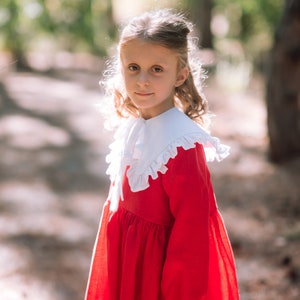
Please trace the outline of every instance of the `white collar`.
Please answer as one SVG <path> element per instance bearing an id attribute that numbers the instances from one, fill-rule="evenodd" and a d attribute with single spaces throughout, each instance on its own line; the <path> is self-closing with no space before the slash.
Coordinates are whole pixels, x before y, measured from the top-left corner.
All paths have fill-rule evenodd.
<path id="1" fill-rule="evenodd" d="M 217 138 L 210 136 L 207 132 L 178 109 L 174 107 L 163 113 L 153 118 L 146 120 L 139 118 L 128 119 L 117 131 L 115 135 L 115 141 L 110 145 L 111 151 L 107 158 L 109 165 L 107 172 L 114 185 L 109 196 L 111 203 L 111 208 L 114 212 L 118 207 L 119 197 L 123 200 L 122 185 L 122 180 L 126 167 L 129 166 L 127 173 L 128 180 L 131 190 L 135 192 L 146 189 L 149 185 L 149 175 L 155 180 L 158 176 L 158 172 L 165 173 L 167 169 L 166 165 L 170 158 L 174 158 L 177 154 L 177 148 L 182 147 L 186 150 L 193 148 L 197 142 L 203 144 L 207 161 L 221 160 L 229 154 L 229 147 L 222 144 Z"/>

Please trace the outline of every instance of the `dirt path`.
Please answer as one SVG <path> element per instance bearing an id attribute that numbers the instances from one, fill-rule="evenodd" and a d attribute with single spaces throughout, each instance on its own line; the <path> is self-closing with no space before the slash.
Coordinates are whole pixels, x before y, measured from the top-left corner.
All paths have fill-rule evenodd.
<path id="1" fill-rule="evenodd" d="M 103 121 L 95 106 L 101 99 L 97 81 L 99 75 L 91 73 L 65 71 L 56 74 L 6 73 L 0 84 L 0 263 L 0 300 L 24 299 L 39 300 L 78 300 L 83 298 L 88 272 L 91 253 L 102 205 L 108 189 L 108 180 L 105 174 L 106 165 L 104 159 L 111 134 L 103 130 Z M 222 163 L 210 165 L 217 198 L 228 229 L 236 257 L 242 300 L 260 300 L 286 299 L 295 300 L 300 298 L 300 247 L 299 160 L 288 163 L 280 167 L 268 163 L 266 156 L 266 146 L 265 113 L 263 104 L 261 82 L 255 81 L 250 90 L 242 93 L 223 90 L 214 83 L 208 83 L 207 95 L 211 102 L 211 109 L 217 114 L 212 131 L 232 147 L 232 156 Z"/>

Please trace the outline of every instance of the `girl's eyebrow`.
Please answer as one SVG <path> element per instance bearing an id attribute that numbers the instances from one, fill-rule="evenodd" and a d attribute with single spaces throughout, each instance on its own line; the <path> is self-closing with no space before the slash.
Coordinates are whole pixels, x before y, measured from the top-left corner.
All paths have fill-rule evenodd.
<path id="1" fill-rule="evenodd" d="M 124 55 L 120 55 L 120 60 L 125 62 L 126 63 L 132 63 L 139 64 L 137 60 L 133 57 L 128 57 Z M 160 60 L 158 60 L 151 63 L 151 65 L 166 65 L 164 66 L 168 65 L 168 62 L 166 60 L 162 59 Z"/>

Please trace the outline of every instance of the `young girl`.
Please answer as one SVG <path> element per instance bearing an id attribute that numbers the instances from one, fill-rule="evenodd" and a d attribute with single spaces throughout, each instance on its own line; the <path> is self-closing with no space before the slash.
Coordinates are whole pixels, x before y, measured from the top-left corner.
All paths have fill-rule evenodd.
<path id="1" fill-rule="evenodd" d="M 162 10 L 145 14 L 132 20 L 123 30 L 120 40 L 117 69 L 113 72 L 105 73 L 111 76 L 115 75 L 114 100 L 116 111 L 120 117 L 127 117 L 116 133 L 108 160 L 110 164 L 107 172 L 111 179 L 111 187 L 108 199 L 104 206 L 98 235 L 95 246 L 86 296 L 87 300 L 233 300 L 239 299 L 236 276 L 235 265 L 229 240 L 216 204 L 206 160 L 221 159 L 228 155 L 228 148 L 202 129 L 206 107 L 206 102 L 195 82 L 199 80 L 191 62 L 191 40 L 189 36 L 191 25 L 185 18 L 166 10 Z M 197 63 L 196 70 L 201 67 Z"/>

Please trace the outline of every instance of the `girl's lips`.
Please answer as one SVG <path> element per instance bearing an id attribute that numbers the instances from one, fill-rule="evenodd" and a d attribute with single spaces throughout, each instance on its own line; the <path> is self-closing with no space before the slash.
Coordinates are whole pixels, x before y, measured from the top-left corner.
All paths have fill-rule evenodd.
<path id="1" fill-rule="evenodd" d="M 135 92 L 136 95 L 141 96 L 149 96 L 154 94 L 152 93 L 147 93 L 139 92 Z"/>

